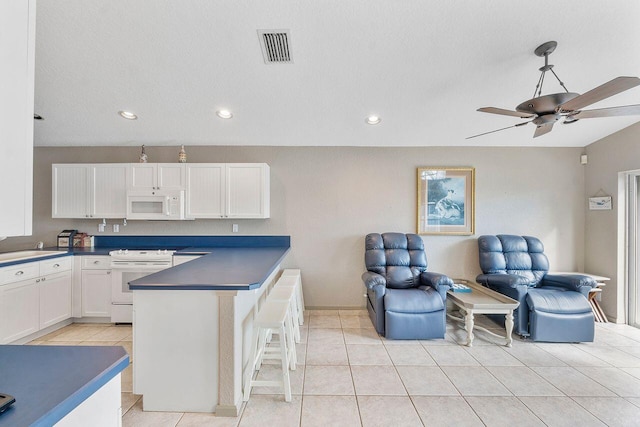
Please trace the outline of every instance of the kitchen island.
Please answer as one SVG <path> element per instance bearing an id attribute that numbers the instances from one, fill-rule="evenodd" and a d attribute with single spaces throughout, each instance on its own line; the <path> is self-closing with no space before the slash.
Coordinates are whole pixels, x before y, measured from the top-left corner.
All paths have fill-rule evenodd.
<path id="1" fill-rule="evenodd" d="M 12 395 L 17 401 L 0 415 L 0 426 L 50 426 L 56 424 L 63 426 L 118 426 L 121 421 L 121 387 L 120 374 L 129 364 L 129 358 L 123 347 L 109 347 L 4 345 L 0 347 L 0 392 Z"/>
<path id="2" fill-rule="evenodd" d="M 289 245 L 270 247 L 212 247 L 209 254 L 169 269 L 129 282 L 133 293 L 134 320 L 133 324 L 134 336 L 133 341 L 135 358 L 133 383 L 134 393 L 143 395 L 143 410 L 189 412 L 214 412 L 220 416 L 238 416 L 242 401 L 242 375 L 248 359 L 253 319 L 268 290 L 279 274 L 281 263 L 289 251 Z"/>

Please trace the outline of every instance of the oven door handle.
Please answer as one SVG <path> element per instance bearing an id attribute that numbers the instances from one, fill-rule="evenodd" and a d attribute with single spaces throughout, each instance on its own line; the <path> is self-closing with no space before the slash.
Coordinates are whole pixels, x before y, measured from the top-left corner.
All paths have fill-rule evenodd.
<path id="1" fill-rule="evenodd" d="M 163 264 L 119 264 L 111 263 L 111 269 L 115 271 L 158 271 L 166 269 L 171 267 L 171 263 Z"/>

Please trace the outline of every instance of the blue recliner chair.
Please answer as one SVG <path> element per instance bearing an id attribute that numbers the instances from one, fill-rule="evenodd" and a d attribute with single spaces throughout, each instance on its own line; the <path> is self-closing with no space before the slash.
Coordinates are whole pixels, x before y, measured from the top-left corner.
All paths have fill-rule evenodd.
<path id="1" fill-rule="evenodd" d="M 558 342 L 592 342 L 594 338 L 594 317 L 588 299 L 589 290 L 596 286 L 596 282 L 588 276 L 576 274 L 570 275 L 548 275 L 549 265 L 542 242 L 536 237 L 508 235 L 478 237 L 480 267 L 484 273 L 476 277 L 477 282 L 521 302 L 514 314 L 514 331 L 524 337 L 528 336 L 535 341 Z"/>
<path id="2" fill-rule="evenodd" d="M 389 339 L 423 339 L 444 338 L 446 325 L 446 295 L 454 281 L 444 275 L 430 272 L 426 272 L 427 262 L 422 238 L 415 234 L 389 233 L 373 233 L 366 236 L 365 262 L 368 271 L 363 274 L 362 278 L 367 289 L 367 309 L 377 332 Z"/>

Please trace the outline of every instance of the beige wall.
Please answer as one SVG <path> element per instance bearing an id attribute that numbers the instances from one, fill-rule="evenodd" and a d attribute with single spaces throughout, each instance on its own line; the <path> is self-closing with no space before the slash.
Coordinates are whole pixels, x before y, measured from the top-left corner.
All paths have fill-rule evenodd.
<path id="1" fill-rule="evenodd" d="M 586 149 L 588 160 L 585 177 L 585 197 L 607 194 L 613 196 L 613 209 L 609 211 L 586 211 L 586 234 L 585 263 L 587 271 L 612 278 L 605 287 L 602 294 L 602 307 L 610 320 L 625 322 L 626 302 L 624 292 L 625 283 L 624 278 L 624 209 L 619 209 L 624 203 L 624 194 L 619 194 L 618 176 L 620 172 L 640 169 L 640 122 L 590 145 Z"/>
<path id="2" fill-rule="evenodd" d="M 585 212 L 584 189 L 584 167 L 579 164 L 580 148 L 510 148 L 436 147 L 414 148 L 304 147 L 187 147 L 189 162 L 267 162 L 271 167 L 271 218 L 266 220 L 207 220 L 164 222 L 130 221 L 127 227 L 121 227 L 121 234 L 193 234 L 212 235 L 231 234 L 231 223 L 239 223 L 241 234 L 286 234 L 292 237 L 292 251 L 285 264 L 302 268 L 306 303 L 315 307 L 357 307 L 365 305 L 360 275 L 364 271 L 363 250 L 364 237 L 367 233 L 389 231 L 416 232 L 416 168 L 422 166 L 471 166 L 476 168 L 476 232 L 474 236 L 424 236 L 430 270 L 456 277 L 474 278 L 479 272 L 476 240 L 478 235 L 505 233 L 534 235 L 543 239 L 553 270 L 583 269 Z M 51 220 L 51 163 L 96 163 L 137 161 L 139 147 L 40 147 L 35 150 L 34 181 L 34 236 L 26 238 L 12 238 L 0 243 L 0 251 L 31 247 L 40 239 L 53 246 L 57 232 L 67 227 L 96 234 L 98 220 Z M 147 147 L 150 162 L 172 162 L 177 160 L 178 147 Z"/>

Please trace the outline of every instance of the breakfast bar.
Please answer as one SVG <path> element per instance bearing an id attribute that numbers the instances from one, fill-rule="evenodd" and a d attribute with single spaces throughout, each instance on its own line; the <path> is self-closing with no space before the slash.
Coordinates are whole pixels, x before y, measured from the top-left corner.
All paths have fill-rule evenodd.
<path id="1" fill-rule="evenodd" d="M 144 411 L 213 412 L 220 416 L 238 416 L 241 406 L 243 369 L 247 363 L 254 314 L 264 298 L 265 292 L 278 276 L 281 263 L 289 251 L 289 245 L 273 247 L 227 247 L 211 248 L 209 253 L 191 261 L 130 282 L 133 293 L 133 342 L 136 361 L 133 374 L 134 393 L 143 395 Z"/>
<path id="2" fill-rule="evenodd" d="M 129 358 L 123 347 L 117 346 L 105 347 L 83 346 L 51 346 L 5 345 L 0 347 L 0 392 L 12 395 L 16 400 L 4 413 L 0 414 L 0 426 L 50 426 L 55 424 L 69 426 L 111 426 L 120 425 L 121 417 L 121 386 L 120 373 L 129 366 Z"/>

